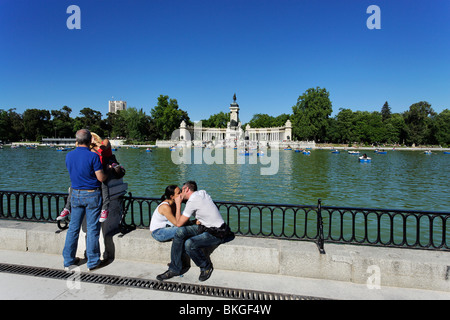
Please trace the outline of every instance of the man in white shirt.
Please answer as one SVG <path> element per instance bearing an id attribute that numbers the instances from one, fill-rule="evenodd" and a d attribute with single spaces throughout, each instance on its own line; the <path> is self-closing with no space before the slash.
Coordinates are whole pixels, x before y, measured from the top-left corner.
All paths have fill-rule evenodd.
<path id="1" fill-rule="evenodd" d="M 176 207 L 176 217 L 178 229 L 172 242 L 171 255 L 171 262 L 169 266 L 169 270 L 162 274 L 157 276 L 158 281 L 169 279 L 182 273 L 182 259 L 185 252 L 201 270 L 199 281 L 205 281 L 210 277 L 213 270 L 213 266 L 209 258 L 203 253 L 202 248 L 218 245 L 230 239 L 234 235 L 225 223 L 218 209 L 207 192 L 203 190 L 197 191 L 197 185 L 195 181 L 188 181 L 183 185 L 181 195 L 175 199 Z M 197 220 L 196 224 L 192 225 L 186 225 L 193 214 Z M 182 215 L 181 213 L 181 204 L 183 200 L 188 200 Z"/>

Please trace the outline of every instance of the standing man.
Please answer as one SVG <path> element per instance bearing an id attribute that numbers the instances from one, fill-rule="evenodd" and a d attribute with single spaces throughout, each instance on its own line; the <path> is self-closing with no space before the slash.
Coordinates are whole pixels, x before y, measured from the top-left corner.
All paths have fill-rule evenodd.
<path id="1" fill-rule="evenodd" d="M 90 151 L 89 147 L 92 141 L 92 136 L 88 129 L 80 129 L 76 134 L 77 148 L 73 151 L 69 152 L 66 157 L 66 166 L 70 175 L 72 192 L 71 195 L 71 219 L 67 233 L 63 252 L 64 266 L 67 270 L 71 265 L 77 264 L 78 260 L 75 256 L 76 254 L 80 229 L 84 218 L 86 215 L 87 229 L 86 251 L 87 259 L 87 266 L 89 270 L 93 270 L 100 265 L 100 250 L 99 239 L 101 223 L 99 221 L 102 201 L 101 190 L 101 182 L 106 180 L 107 176 L 103 171 L 103 167 L 97 154 Z"/>
<path id="2" fill-rule="evenodd" d="M 218 245 L 230 239 L 233 235 L 229 228 L 225 223 L 217 207 L 207 192 L 203 190 L 197 191 L 197 185 L 195 181 L 188 181 L 182 186 L 182 191 L 179 197 L 175 198 L 176 208 L 176 217 L 178 229 L 172 242 L 171 255 L 171 262 L 169 266 L 169 270 L 162 274 L 157 276 L 158 281 L 165 280 L 181 274 L 183 266 L 182 263 L 184 253 L 187 253 L 201 271 L 199 278 L 200 281 L 206 281 L 211 275 L 213 270 L 213 266 L 209 258 L 203 253 L 202 248 Z M 193 213 L 198 221 L 193 225 L 186 225 Z M 188 200 L 182 215 L 181 213 L 181 204 L 183 200 Z"/>

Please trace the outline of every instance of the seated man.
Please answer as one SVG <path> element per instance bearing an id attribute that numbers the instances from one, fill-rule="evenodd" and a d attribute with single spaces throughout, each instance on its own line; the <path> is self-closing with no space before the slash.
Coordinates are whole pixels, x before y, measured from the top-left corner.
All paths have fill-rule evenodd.
<path id="1" fill-rule="evenodd" d="M 213 270 L 213 266 L 209 258 L 203 253 L 202 248 L 218 245 L 230 239 L 233 235 L 229 228 L 225 223 L 218 209 L 207 192 L 203 190 L 197 191 L 197 184 L 193 181 L 188 181 L 183 185 L 181 193 L 175 200 L 176 206 L 176 218 L 178 229 L 172 242 L 171 255 L 171 262 L 169 266 L 169 270 L 162 274 L 157 276 L 158 281 L 165 280 L 181 274 L 183 266 L 182 263 L 184 253 L 187 253 L 201 271 L 199 278 L 200 281 L 206 281 L 211 275 Z M 190 218 L 194 213 L 198 223 L 194 225 L 186 225 Z M 181 204 L 183 200 L 188 200 L 182 215 L 181 213 Z"/>

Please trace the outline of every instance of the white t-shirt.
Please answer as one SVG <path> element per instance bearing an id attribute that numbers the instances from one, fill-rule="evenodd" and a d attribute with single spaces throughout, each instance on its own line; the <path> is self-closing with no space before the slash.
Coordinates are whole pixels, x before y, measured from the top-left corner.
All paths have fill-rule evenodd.
<path id="1" fill-rule="evenodd" d="M 183 212 L 183 216 L 190 218 L 193 214 L 196 219 L 200 221 L 201 224 L 207 227 L 220 227 L 224 222 L 224 221 L 217 207 L 214 203 L 209 194 L 204 190 L 200 190 L 193 193 L 188 200 L 186 204 L 185 208 Z"/>
<path id="2" fill-rule="evenodd" d="M 161 202 L 158 206 L 154 211 L 151 220 L 150 227 L 150 231 L 152 232 L 158 229 L 166 227 L 166 225 L 174 226 L 165 216 L 160 213 L 159 212 L 159 207 L 164 204 L 169 205 L 167 202 Z"/>

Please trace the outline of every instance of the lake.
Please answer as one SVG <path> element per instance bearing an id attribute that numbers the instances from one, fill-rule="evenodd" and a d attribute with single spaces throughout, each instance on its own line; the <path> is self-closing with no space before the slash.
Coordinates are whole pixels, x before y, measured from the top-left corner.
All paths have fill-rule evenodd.
<path id="1" fill-rule="evenodd" d="M 204 149 L 190 149 L 192 164 L 175 164 L 172 159 L 174 155 L 169 149 L 157 148 L 147 153 L 145 148 L 134 149 L 121 148 L 114 152 L 117 158 L 127 171 L 123 180 L 130 185 L 128 189 L 134 196 L 153 197 L 161 197 L 167 184 L 180 184 L 187 180 L 195 180 L 200 188 L 208 191 L 214 200 L 311 205 L 317 204 L 317 199 L 321 198 L 324 206 L 339 206 L 437 211 L 449 211 L 450 155 L 436 150 L 430 156 L 421 151 L 390 151 L 380 155 L 368 150 L 362 151 L 372 158 L 372 163 L 360 163 L 357 157 L 341 150 L 340 154 L 333 154 L 328 150 L 311 150 L 311 155 L 284 150 L 269 152 L 263 157 L 251 157 L 238 154 L 237 150 L 231 150 L 232 160 L 225 164 L 206 164 L 203 157 L 201 164 L 194 164 L 196 152 L 203 156 L 213 151 Z M 67 192 L 70 181 L 65 165 L 66 152 L 58 152 L 55 148 L 41 147 L 34 149 L 4 147 L 0 152 L 0 190 L 47 192 Z M 269 167 L 268 162 L 272 165 L 276 164 L 276 174 L 268 175 L 261 175 L 261 170 Z"/>

